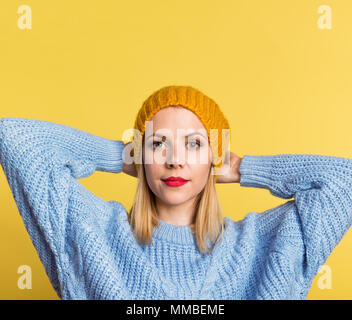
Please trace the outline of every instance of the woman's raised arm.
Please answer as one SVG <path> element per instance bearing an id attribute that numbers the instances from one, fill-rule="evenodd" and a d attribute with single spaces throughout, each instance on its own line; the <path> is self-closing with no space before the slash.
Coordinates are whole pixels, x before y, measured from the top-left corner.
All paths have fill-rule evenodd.
<path id="1" fill-rule="evenodd" d="M 352 159 L 321 155 L 299 154 L 281 154 L 277 155 L 256 156 L 248 155 L 243 156 L 239 170 L 241 174 L 240 186 L 266 188 L 275 196 L 286 199 L 295 198 L 287 204 L 294 204 L 295 209 L 291 210 L 287 207 L 277 210 L 270 209 L 265 213 L 261 214 L 258 220 L 258 230 L 266 230 L 274 226 L 281 233 L 276 235 L 274 239 L 281 239 L 278 248 L 300 242 L 295 242 L 297 237 L 303 238 L 305 255 L 304 264 L 304 278 L 311 280 L 350 227 L 352 223 Z M 279 221 L 275 217 L 276 212 L 284 212 Z M 299 252 L 299 246 L 295 252 Z"/>
<path id="2" fill-rule="evenodd" d="M 19 118 L 0 118 L 0 161 L 23 221 L 48 275 L 56 291 L 60 296 L 59 283 L 65 271 L 66 258 L 62 256 L 65 251 L 65 241 L 67 234 L 75 224 L 76 219 L 88 219 L 103 212 L 109 207 L 107 202 L 89 191 L 76 179 L 90 176 L 95 170 L 119 173 L 123 169 L 123 160 L 122 156 L 124 145 L 122 141 L 111 140 L 96 136 L 87 132 L 52 122 Z M 97 224 L 101 220 L 97 216 Z"/>

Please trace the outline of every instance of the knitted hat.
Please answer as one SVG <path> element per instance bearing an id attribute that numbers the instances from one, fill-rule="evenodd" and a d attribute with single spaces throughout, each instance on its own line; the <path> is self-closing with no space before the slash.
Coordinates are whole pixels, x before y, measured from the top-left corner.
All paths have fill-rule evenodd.
<path id="1" fill-rule="evenodd" d="M 208 139 L 213 156 L 212 162 L 215 169 L 214 176 L 215 182 L 217 178 L 216 172 L 222 166 L 227 149 L 228 151 L 230 140 L 230 128 L 227 120 L 217 104 L 210 98 L 197 89 L 190 86 L 182 86 L 171 85 L 162 88 L 156 91 L 145 100 L 137 115 L 134 126 L 134 133 L 128 139 L 123 139 L 125 144 L 134 140 L 134 157 L 137 171 L 139 171 L 139 164 L 142 163 L 140 158 L 139 162 L 135 161 L 142 155 L 140 153 L 142 144 L 142 140 L 145 130 L 146 121 L 150 121 L 157 112 L 163 108 L 171 106 L 181 106 L 191 111 L 197 115 L 207 131 L 208 135 Z M 223 147 L 223 134 L 225 139 Z"/>

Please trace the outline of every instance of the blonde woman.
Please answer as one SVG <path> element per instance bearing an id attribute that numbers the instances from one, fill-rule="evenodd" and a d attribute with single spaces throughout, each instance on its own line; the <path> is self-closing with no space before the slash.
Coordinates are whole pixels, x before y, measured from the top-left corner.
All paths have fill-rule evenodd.
<path id="1" fill-rule="evenodd" d="M 137 115 L 131 141 L 110 140 L 76 129 L 52 122 L 17 118 L 1 118 L 0 123 L 0 161 L 23 221 L 54 288 L 60 299 L 305 299 L 314 277 L 351 225 L 352 201 L 352 159 L 305 154 L 245 155 L 241 158 L 228 150 L 228 122 L 216 103 L 199 90 L 189 86 L 167 86 L 156 91 L 145 100 Z M 216 192 L 215 183 L 238 183 L 242 186 L 265 188 L 278 197 L 289 200 L 279 206 L 261 213 L 251 212 L 240 222 L 224 216 Z M 118 173 L 123 172 L 139 179 L 133 205 L 128 212 L 120 202 L 103 200 L 86 189 L 77 179 L 92 175 L 95 170 Z"/>

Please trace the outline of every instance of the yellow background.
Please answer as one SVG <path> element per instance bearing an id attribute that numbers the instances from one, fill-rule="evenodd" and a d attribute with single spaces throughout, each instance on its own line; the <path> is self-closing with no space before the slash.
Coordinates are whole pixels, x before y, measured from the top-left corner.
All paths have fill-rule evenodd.
<path id="1" fill-rule="evenodd" d="M 123 131 L 133 126 L 135 115 L 145 98 L 160 87 L 171 84 L 191 85 L 198 88 L 217 102 L 228 118 L 231 126 L 231 151 L 239 155 L 263 155 L 285 153 L 305 153 L 330 155 L 352 158 L 351 126 L 352 86 L 352 2 L 348 0 L 261 0 L 255 1 L 243 0 L 209 1 L 173 0 L 123 1 L 111 0 L 87 1 L 79 0 L 24 1 L 8 0 L 0 2 L 0 117 L 22 117 L 56 122 L 78 128 L 111 139 L 121 140 Z M 58 299 L 49 281 L 23 224 L 3 171 L 0 169 L 0 299 Z M 307 299 L 352 299 L 352 233 L 350 229 L 326 262 L 331 269 L 332 289 L 319 290 L 317 274 Z M 235 184 L 218 184 L 217 188 L 226 214 L 236 220 L 243 218 L 250 211 L 261 212 L 287 201 L 273 196 L 265 189 L 245 188 Z M 117 200 L 130 208 L 137 180 L 124 174 L 97 172 L 90 177 L 80 180 L 88 189 L 106 200 Z M 32 290 L 20 290 L 17 285 L 17 267 L 28 264 L 32 270 Z M 18 8 L 23 3 L 32 8 L 32 30 L 22 30 L 17 27 Z M 318 28 L 320 5 L 329 5 L 332 10 L 332 30 Z"/>

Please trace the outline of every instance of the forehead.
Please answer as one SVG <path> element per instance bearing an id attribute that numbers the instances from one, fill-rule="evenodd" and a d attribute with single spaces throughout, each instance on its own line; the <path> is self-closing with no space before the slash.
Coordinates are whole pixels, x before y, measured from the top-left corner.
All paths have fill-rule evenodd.
<path id="1" fill-rule="evenodd" d="M 202 123 L 196 114 L 182 106 L 168 106 L 158 111 L 151 119 L 153 125 L 154 131 L 160 129 L 168 129 L 172 130 L 177 128 L 190 130 L 193 129 L 205 129 Z"/>

